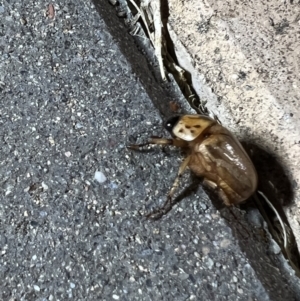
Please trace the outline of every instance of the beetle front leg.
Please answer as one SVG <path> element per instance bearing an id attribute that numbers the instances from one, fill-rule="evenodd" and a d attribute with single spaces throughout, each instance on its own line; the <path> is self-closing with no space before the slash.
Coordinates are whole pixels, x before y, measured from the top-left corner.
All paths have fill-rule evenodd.
<path id="1" fill-rule="evenodd" d="M 138 150 L 142 147 L 155 144 L 160 145 L 173 145 L 173 139 L 160 138 L 156 137 L 151 137 L 149 141 L 145 143 L 139 144 L 133 144 L 127 145 L 127 148 L 134 150 Z"/>
<path id="2" fill-rule="evenodd" d="M 190 160 L 190 156 L 188 156 L 181 164 L 176 178 L 169 193 L 168 194 L 166 202 L 164 203 L 163 207 L 160 208 L 146 215 L 147 218 L 150 218 L 154 220 L 160 219 L 160 218 L 172 209 L 172 199 L 177 188 L 178 188 L 180 180 L 184 172 L 188 165 Z"/>
<path id="3" fill-rule="evenodd" d="M 171 139 L 155 137 L 151 137 L 149 141 L 145 143 L 141 144 L 131 144 L 126 147 L 130 149 L 136 150 L 140 149 L 142 147 L 150 145 L 155 145 L 153 144 L 160 145 L 172 145 L 174 146 L 183 148 L 187 146 L 187 142 L 182 140 L 176 139 Z"/>

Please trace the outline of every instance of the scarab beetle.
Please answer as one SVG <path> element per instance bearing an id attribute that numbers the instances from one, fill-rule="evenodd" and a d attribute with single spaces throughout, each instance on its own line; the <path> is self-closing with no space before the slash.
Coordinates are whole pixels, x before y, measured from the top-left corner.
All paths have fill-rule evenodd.
<path id="1" fill-rule="evenodd" d="M 221 125 L 215 120 L 209 117 L 202 115 L 184 115 L 172 117 L 164 125 L 174 138 L 170 139 L 153 137 L 146 143 L 138 145 L 129 145 L 129 148 L 134 149 L 150 144 L 167 145 L 171 145 L 182 148 L 186 152 L 186 157 L 179 168 L 178 174 L 168 195 L 168 199 L 164 207 L 169 206 L 175 191 L 179 184 L 179 179 L 187 167 L 197 176 L 203 179 L 203 184 L 208 187 L 214 189 L 226 206 L 239 204 L 249 198 L 255 191 L 257 187 L 257 174 L 253 163 L 240 143 L 231 132 Z M 160 213 L 164 214 L 164 209 L 160 209 Z"/>

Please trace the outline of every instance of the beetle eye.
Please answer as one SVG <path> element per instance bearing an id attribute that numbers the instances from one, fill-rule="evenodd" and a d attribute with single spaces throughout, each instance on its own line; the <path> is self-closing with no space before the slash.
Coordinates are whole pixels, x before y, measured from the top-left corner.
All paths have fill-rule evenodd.
<path id="1" fill-rule="evenodd" d="M 172 130 L 175 125 L 176 125 L 180 118 L 180 116 L 174 116 L 167 120 L 164 126 L 168 131 L 172 133 Z"/>

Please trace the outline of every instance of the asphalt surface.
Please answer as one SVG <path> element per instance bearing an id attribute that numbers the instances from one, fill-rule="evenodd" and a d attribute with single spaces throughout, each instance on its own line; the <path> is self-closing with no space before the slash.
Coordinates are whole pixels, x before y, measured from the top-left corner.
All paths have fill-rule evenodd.
<path id="1" fill-rule="evenodd" d="M 25 3 L 18 1 L 0 2 L 0 134 L 1 138 L 0 161 L 0 300 L 256 300 L 299 300 L 296 286 L 290 281 L 288 268 L 282 273 L 279 255 L 272 254 L 263 241 L 259 241 L 253 225 L 244 220 L 243 212 L 236 210 L 237 220 L 227 211 L 217 211 L 200 187 L 192 191 L 166 216 L 155 222 L 145 219 L 144 214 L 162 204 L 176 174 L 181 158 L 180 152 L 167 148 L 163 150 L 156 147 L 146 152 L 131 152 L 126 147 L 126 143 L 146 140 L 151 135 L 166 135 L 161 126 L 161 117 L 169 116 L 168 102 L 174 96 L 171 84 L 160 87 L 147 63 L 108 3 L 101 1 L 97 11 L 92 3 L 81 1 L 61 1 L 55 5 L 55 18 L 46 15 L 47 4 L 43 1 L 32 1 Z M 187 173 L 181 188 L 190 184 L 190 178 Z M 102 177 L 98 183 L 94 178 L 97 171 Z"/>

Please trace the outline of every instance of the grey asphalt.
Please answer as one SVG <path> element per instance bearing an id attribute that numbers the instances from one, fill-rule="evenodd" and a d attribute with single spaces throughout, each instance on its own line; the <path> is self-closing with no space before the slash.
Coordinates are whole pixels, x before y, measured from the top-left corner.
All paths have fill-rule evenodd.
<path id="1" fill-rule="evenodd" d="M 55 18 L 51 19 L 45 14 L 48 3 L 40 0 L 22 1 L 0 1 L 0 184 L 0 300 L 242 300 L 300 300 L 296 280 L 291 281 L 290 275 L 281 271 L 278 256 L 267 250 L 266 244 L 259 240 L 255 227 L 244 219 L 243 213 L 237 210 L 238 221 L 227 211 L 217 211 L 200 186 L 196 188 L 159 221 L 146 220 L 144 214 L 162 204 L 176 174 L 181 158 L 180 152 L 167 147 L 163 150 L 155 147 L 146 152 L 133 152 L 126 148 L 126 143 L 146 140 L 151 135 L 162 136 L 166 134 L 161 125 L 163 119 L 171 114 L 168 102 L 176 97 L 172 84 L 160 85 L 123 23 L 116 16 L 114 8 L 105 1 L 98 1 L 98 12 L 91 2 L 62 0 L 55 5 Z M 106 177 L 106 181 L 100 184 L 93 177 L 98 170 Z M 190 177 L 187 172 L 181 188 L 189 185 Z"/>

